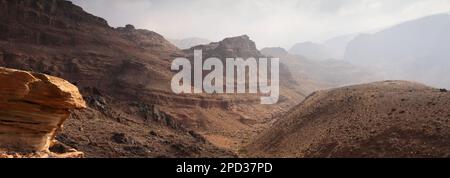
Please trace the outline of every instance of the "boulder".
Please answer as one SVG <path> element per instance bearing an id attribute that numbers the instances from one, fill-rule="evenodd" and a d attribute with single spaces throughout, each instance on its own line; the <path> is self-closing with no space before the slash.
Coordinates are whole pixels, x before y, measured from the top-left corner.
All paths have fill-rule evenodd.
<path id="1" fill-rule="evenodd" d="M 61 128 L 63 123 L 70 115 L 70 109 L 81 109 L 87 107 L 77 87 L 70 83 L 62 79 L 47 75 L 36 73 L 5 68 L 0 67 L 0 152 L 13 152 L 17 153 L 36 152 L 49 152 L 49 147 L 56 142 L 54 139 L 57 131 Z"/>

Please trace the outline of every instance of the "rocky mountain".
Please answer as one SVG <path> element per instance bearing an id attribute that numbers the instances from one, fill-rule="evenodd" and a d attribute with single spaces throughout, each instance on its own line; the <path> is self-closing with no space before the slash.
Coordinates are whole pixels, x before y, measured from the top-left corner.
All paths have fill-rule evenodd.
<path id="1" fill-rule="evenodd" d="M 251 40 L 249 36 L 245 35 L 241 36 L 227 38 L 219 42 L 211 43 L 207 45 L 202 45 L 196 46 L 184 51 L 192 60 L 194 50 L 202 50 L 204 54 L 204 59 L 214 57 L 224 60 L 227 58 L 235 58 L 237 57 L 245 59 L 249 58 L 253 58 L 257 59 L 262 58 L 270 58 L 271 56 L 263 55 L 256 47 L 255 42 Z M 299 98 L 303 98 L 309 94 L 309 91 L 301 90 L 299 83 L 295 79 L 288 67 L 281 62 L 279 75 L 280 77 L 280 86 L 282 102 L 280 102 L 284 104 L 288 103 L 291 104 L 295 104 L 295 102 L 291 102 Z"/>
<path id="2" fill-rule="evenodd" d="M 121 28 L 111 28 L 105 20 L 85 12 L 79 7 L 68 1 L 60 0 L 0 0 L 0 66 L 49 74 L 65 79 L 77 86 L 87 103 L 88 109 L 73 112 L 64 129 L 56 138 L 63 143 L 85 153 L 86 157 L 196 157 L 201 156 L 228 157 L 235 156 L 231 152 L 218 148 L 207 141 L 191 127 L 187 126 L 191 121 L 182 122 L 192 117 L 191 113 L 180 113 L 163 107 L 174 105 L 205 106 L 222 106 L 226 101 L 195 96 L 190 97 L 174 95 L 170 90 L 170 80 L 173 74 L 170 70 L 171 59 L 185 55 L 160 35 L 152 31 L 135 29 L 131 25 Z"/>
<path id="3" fill-rule="evenodd" d="M 176 39 L 169 39 L 169 41 L 180 49 L 188 49 L 195 46 L 207 44 L 211 43 L 211 41 L 206 39 L 201 38 L 197 38 L 193 37 L 194 38 Z"/>
<path id="4" fill-rule="evenodd" d="M 0 131 L 0 157 L 42 157 L 39 152 L 45 152 L 47 157 L 72 156 L 83 152 L 85 157 L 229 157 L 246 156 L 269 157 L 275 156 L 292 157 L 415 157 L 448 157 L 448 102 L 447 90 L 431 88 L 420 84 L 397 81 L 389 81 L 316 92 L 303 101 L 307 95 L 319 89 L 324 89 L 378 79 L 371 71 L 336 60 L 313 60 L 297 55 L 290 54 L 282 48 L 268 48 L 258 52 L 254 42 L 246 35 L 226 39 L 181 50 L 156 32 L 136 28 L 132 25 L 113 28 L 103 19 L 90 14 L 67 0 L 0 0 L 0 78 L 3 82 L 0 86 Z M 261 94 L 245 95 L 237 94 L 174 94 L 171 90 L 171 80 L 176 71 L 170 71 L 172 60 L 181 57 L 192 59 L 195 49 L 203 50 L 203 58 L 216 57 L 222 60 L 233 57 L 249 58 L 280 57 L 280 98 L 278 103 L 273 105 L 260 105 Z M 24 151 L 33 152 L 39 155 L 23 155 L 15 153 Z"/>
<path id="5" fill-rule="evenodd" d="M 265 157 L 450 157 L 448 139 L 450 135 L 450 112 L 449 108 L 450 94 L 444 89 L 437 89 L 416 83 L 401 81 L 386 81 L 316 92 L 286 114 L 279 118 L 272 128 L 267 130 L 264 134 L 247 147 L 246 151 L 250 156 Z"/>
<path id="6" fill-rule="evenodd" d="M 245 58 L 256 57 L 254 58 L 262 57 L 261 53 L 257 50 L 256 45 L 253 41 L 251 41 L 249 36 L 245 35 L 241 36 L 227 38 L 221 41 L 208 44 L 195 46 L 184 51 L 192 55 L 193 50 L 202 50 L 206 54 L 204 58 L 215 57 L 223 59 L 227 57 L 232 58 L 240 57 Z"/>
<path id="7" fill-rule="evenodd" d="M 260 105 L 258 96 L 189 94 L 177 95 L 170 90 L 171 77 L 175 74 L 170 69 L 172 60 L 178 57 L 190 57 L 190 51 L 181 51 L 162 36 L 149 30 L 135 29 L 132 25 L 116 28 L 110 27 L 106 21 L 86 12 L 81 8 L 66 0 L 0 0 L 0 66 L 48 74 L 65 79 L 78 87 L 87 105 L 87 109 L 72 112 L 63 129 L 56 137 L 62 143 L 85 153 L 85 157 L 233 157 L 237 155 L 237 150 L 271 123 L 275 116 L 285 111 L 307 95 L 301 91 L 294 90 L 296 83 L 288 70 L 281 70 L 281 75 L 289 80 L 283 80 L 280 102 L 276 105 Z M 205 45 L 204 56 L 241 57 L 257 57 L 261 56 L 254 43 L 246 35 Z"/>
<path id="8" fill-rule="evenodd" d="M 71 109 L 81 109 L 86 107 L 86 104 L 79 92 L 77 87 L 62 79 L 42 74 L 27 72 L 0 67 L 0 107 L 0 157 L 12 157 L 16 156 L 33 157 L 81 157 L 82 153 L 72 150 L 66 152 L 61 151 L 54 153 L 49 151 L 62 146 L 55 139 L 56 132 L 61 129 L 63 122 L 69 117 Z"/>
<path id="9" fill-rule="evenodd" d="M 384 72 L 387 77 L 391 78 L 413 80 L 439 87 L 450 87 L 450 79 L 447 74 L 447 67 L 450 63 L 449 57 L 450 53 L 449 43 L 450 39 L 450 14 L 438 14 L 402 23 L 373 34 L 366 34 L 360 35 L 350 42 L 345 55 L 346 60 L 355 65 L 375 67 L 379 71 Z"/>
<path id="10" fill-rule="evenodd" d="M 289 108 L 297 104 L 297 101 L 303 99 L 308 93 L 306 91 L 299 89 L 299 85 L 294 79 L 291 73 L 284 64 L 280 64 L 280 98 L 278 103 L 274 105 L 260 105 L 260 94 L 252 95 L 247 94 L 243 95 L 224 95 L 223 97 L 238 101 L 231 105 L 225 110 L 215 110 L 214 113 L 221 112 L 223 116 L 218 120 L 210 113 L 204 113 L 203 116 L 211 115 L 211 119 L 207 119 L 210 124 L 202 127 L 206 136 L 214 143 L 223 147 L 230 147 L 236 150 L 241 146 L 246 143 L 258 133 L 271 123 L 275 116 L 284 112 Z M 244 59 L 266 57 L 258 51 L 254 42 L 246 35 L 227 38 L 219 42 L 215 42 L 205 45 L 201 45 L 193 47 L 184 51 L 189 59 L 193 59 L 194 50 L 202 50 L 203 54 L 203 59 L 214 57 L 223 60 L 230 58 L 240 57 Z M 221 132 L 226 132 L 226 134 L 217 134 L 217 130 L 221 130 Z M 192 108 L 188 108 L 187 112 L 192 112 Z"/>

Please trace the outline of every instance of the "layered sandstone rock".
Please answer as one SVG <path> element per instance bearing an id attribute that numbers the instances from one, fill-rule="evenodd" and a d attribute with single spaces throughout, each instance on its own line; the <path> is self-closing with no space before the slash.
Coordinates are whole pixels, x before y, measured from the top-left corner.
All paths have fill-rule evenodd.
<path id="1" fill-rule="evenodd" d="M 62 79 L 42 74 L 16 70 L 0 67 L 0 151 L 21 153 L 32 152 L 48 152 L 50 147 L 54 142 L 55 133 L 61 128 L 64 121 L 68 118 L 70 114 L 69 110 L 85 108 L 85 102 L 79 92 L 77 87 Z"/>

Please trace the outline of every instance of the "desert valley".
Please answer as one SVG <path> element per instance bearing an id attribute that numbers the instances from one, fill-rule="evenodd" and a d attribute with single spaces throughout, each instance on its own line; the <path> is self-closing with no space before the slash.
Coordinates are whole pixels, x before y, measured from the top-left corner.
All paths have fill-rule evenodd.
<path id="1" fill-rule="evenodd" d="M 216 43 L 196 38 L 192 43 L 169 40 L 156 32 L 127 25 L 123 27 L 112 27 L 103 18 L 92 15 L 70 1 L 62 0 L 0 0 L 0 157 L 10 158 L 31 157 L 84 157 L 105 158 L 120 157 L 171 158 L 186 157 L 190 158 L 209 157 L 215 158 L 280 157 L 298 158 L 311 157 L 450 157 L 450 93 L 445 89 L 450 87 L 450 79 L 447 70 L 450 63 L 450 30 L 450 15 L 436 15 L 400 24 L 370 35 L 366 34 L 354 35 L 346 50 L 324 56 L 327 52 L 319 51 L 326 45 L 300 44 L 291 50 L 275 47 L 269 47 L 259 50 L 249 35 L 226 37 Z M 178 57 L 193 60 L 195 50 L 203 50 L 203 58 L 280 58 L 279 79 L 280 96 L 277 104 L 261 105 L 259 94 L 229 94 L 191 93 L 177 94 L 172 91 L 171 81 L 176 72 L 171 69 L 172 61 Z M 411 38 L 419 35 L 427 31 L 431 36 L 427 41 Z M 315 47 L 312 55 L 301 53 Z M 385 61 L 400 59 L 391 65 Z M 417 29 L 405 34 L 404 29 Z M 399 43 L 411 44 L 411 49 Z M 434 43 L 439 43 L 439 48 L 433 48 Z M 397 67 L 408 65 L 401 70 Z"/>

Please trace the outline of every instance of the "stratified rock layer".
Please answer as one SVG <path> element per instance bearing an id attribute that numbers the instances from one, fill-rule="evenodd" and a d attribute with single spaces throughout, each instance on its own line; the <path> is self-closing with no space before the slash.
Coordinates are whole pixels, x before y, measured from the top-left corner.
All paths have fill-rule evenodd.
<path id="1" fill-rule="evenodd" d="M 0 67 L 0 151 L 17 152 L 44 152 L 48 150 L 53 141 L 56 131 L 61 128 L 62 124 L 70 115 L 69 109 L 79 109 L 87 107 L 77 87 L 62 79 L 42 74 L 16 70 Z"/>

